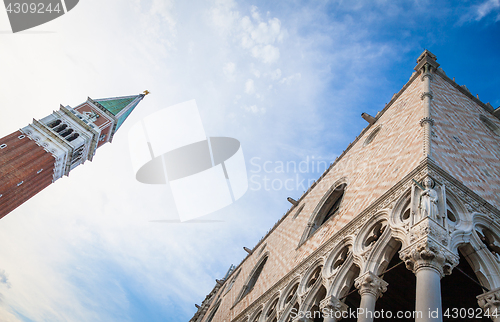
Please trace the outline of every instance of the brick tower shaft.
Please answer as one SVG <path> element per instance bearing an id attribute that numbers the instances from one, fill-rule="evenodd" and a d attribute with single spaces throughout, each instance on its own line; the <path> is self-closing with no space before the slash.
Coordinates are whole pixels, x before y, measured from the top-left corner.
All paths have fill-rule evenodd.
<path id="1" fill-rule="evenodd" d="M 97 149 L 105 143 L 110 142 L 118 129 L 146 94 L 110 98 L 95 100 L 89 99 L 75 108 L 61 106 L 59 111 L 56 111 L 40 120 L 34 120 L 31 124 L 0 139 L 0 218 L 5 216 L 64 175 L 68 176 L 70 171 L 88 160 L 92 161 Z"/>

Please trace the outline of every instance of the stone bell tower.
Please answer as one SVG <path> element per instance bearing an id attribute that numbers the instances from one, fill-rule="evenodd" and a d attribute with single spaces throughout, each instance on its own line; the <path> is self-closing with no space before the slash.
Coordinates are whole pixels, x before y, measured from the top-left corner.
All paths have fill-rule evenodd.
<path id="1" fill-rule="evenodd" d="M 86 102 L 74 108 L 61 106 L 59 111 L 55 111 L 50 115 L 38 120 L 33 119 L 33 123 L 15 132 L 0 139 L 0 219 L 64 175 L 68 176 L 71 170 L 88 160 L 92 161 L 97 149 L 107 142 L 111 142 L 115 133 L 146 94 L 93 100 L 89 97 Z"/>
<path id="2" fill-rule="evenodd" d="M 248 256 L 222 280 L 218 280 L 214 289 L 198 307 L 192 322 L 231 321 L 239 322 L 384 321 L 393 320 L 402 321 L 500 320 L 500 157 L 500 109 L 484 103 L 446 75 L 431 52 L 425 50 L 420 56 L 408 82 L 376 116 L 362 115 L 369 124 L 312 186 L 297 200 L 289 198 L 292 206 L 273 228 L 252 249 L 246 248 Z"/>

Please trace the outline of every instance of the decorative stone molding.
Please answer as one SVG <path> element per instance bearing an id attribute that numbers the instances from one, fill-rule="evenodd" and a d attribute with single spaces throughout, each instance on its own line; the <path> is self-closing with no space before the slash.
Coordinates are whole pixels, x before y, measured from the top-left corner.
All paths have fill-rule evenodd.
<path id="1" fill-rule="evenodd" d="M 428 123 L 429 124 L 432 126 L 434 125 L 434 119 L 433 119 L 430 117 L 426 117 L 422 118 L 419 122 L 419 123 L 422 127 L 426 124 Z"/>
<path id="2" fill-rule="evenodd" d="M 459 257 L 446 247 L 449 243 L 449 234 L 446 229 L 430 218 L 426 217 L 412 227 L 410 233 L 410 240 L 411 244 L 399 252 L 400 258 L 404 261 L 407 268 L 415 273 L 422 267 L 431 267 L 438 271 L 442 277 L 451 274 L 452 269 L 458 264 Z"/>
<path id="3" fill-rule="evenodd" d="M 371 294 L 377 298 L 381 297 L 383 293 L 387 290 L 388 283 L 381 278 L 371 272 L 367 272 L 355 279 L 355 286 L 359 291 L 360 295 L 363 296 L 363 294 L 367 293 Z"/>
<path id="4" fill-rule="evenodd" d="M 305 300 L 307 297 L 309 293 L 310 292 L 304 292 L 306 293 L 298 294 L 297 295 L 297 301 L 299 304 L 300 305 L 304 304 Z"/>
<path id="5" fill-rule="evenodd" d="M 424 97 L 430 97 L 428 98 L 433 99 L 433 95 L 431 91 L 427 92 L 422 92 L 420 97 L 422 101 L 423 100 L 426 98 Z M 432 77 L 428 74 L 426 75 L 423 76 L 425 77 Z"/>
<path id="6" fill-rule="evenodd" d="M 487 292 L 477 296 L 479 306 L 482 308 L 487 316 L 496 316 L 498 319 L 500 316 L 500 288 L 498 288 L 498 289 Z"/>
<path id="7" fill-rule="evenodd" d="M 320 300 L 319 306 L 321 311 L 324 316 L 336 316 L 341 315 L 342 312 L 346 312 L 348 310 L 348 306 L 333 296 L 327 296 L 326 298 L 321 301 Z M 336 312 L 341 312 L 340 314 Z"/>

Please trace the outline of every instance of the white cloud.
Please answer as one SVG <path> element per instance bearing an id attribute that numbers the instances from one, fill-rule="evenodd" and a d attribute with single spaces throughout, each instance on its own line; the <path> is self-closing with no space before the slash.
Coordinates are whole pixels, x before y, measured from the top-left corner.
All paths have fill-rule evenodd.
<path id="1" fill-rule="evenodd" d="M 241 30 L 239 37 L 241 46 L 246 49 L 249 49 L 253 57 L 265 63 L 275 63 L 280 57 L 279 49 L 275 44 L 283 41 L 286 31 L 281 28 L 281 21 L 277 18 L 272 18 L 265 22 L 261 21 L 260 15 L 257 7 L 253 6 L 251 8 L 251 17 L 247 16 L 242 17 L 239 23 Z"/>
<path id="2" fill-rule="evenodd" d="M 255 92 L 255 87 L 253 79 L 248 79 L 245 84 L 245 93 L 248 94 L 254 94 Z"/>
<path id="3" fill-rule="evenodd" d="M 255 114 L 265 114 L 266 111 L 265 108 L 260 108 L 256 105 L 251 105 L 253 106 L 244 106 L 243 108 L 247 111 L 251 112 Z"/>
<path id="4" fill-rule="evenodd" d="M 10 287 L 8 281 L 8 279 L 6 275 L 5 270 L 0 269 L 0 284 L 4 284 L 5 286 Z"/>
<path id="5" fill-rule="evenodd" d="M 279 68 L 275 70 L 270 73 L 270 76 L 272 80 L 277 80 L 281 78 L 281 71 Z"/>
<path id="6" fill-rule="evenodd" d="M 284 84 L 289 85 L 294 81 L 299 81 L 301 78 L 301 73 L 296 73 L 292 75 L 287 77 L 282 78 L 279 82 L 280 84 Z"/>
<path id="7" fill-rule="evenodd" d="M 232 62 L 228 62 L 230 63 L 225 64 L 223 68 L 223 73 L 227 76 L 229 80 L 234 81 L 235 78 L 234 73 L 236 69 L 236 64 Z"/>
<path id="8" fill-rule="evenodd" d="M 458 24 L 460 25 L 466 22 L 476 21 L 477 22 L 485 19 L 490 16 L 495 16 L 494 21 L 496 22 L 500 20 L 500 0 L 487 0 L 479 4 L 467 7 L 467 12 L 459 18 Z"/>
<path id="9" fill-rule="evenodd" d="M 254 5 L 252 5 L 251 8 L 251 14 L 252 18 L 259 21 L 261 20 L 259 10 L 258 12 L 258 7 Z"/>
<path id="10" fill-rule="evenodd" d="M 494 11 L 500 9 L 500 0 L 488 0 L 483 3 L 478 6 L 477 5 L 475 20 L 478 21 L 482 19 Z M 500 15 L 497 15 L 497 21 L 500 16 Z"/>
<path id="11" fill-rule="evenodd" d="M 233 32 L 234 26 L 239 18 L 239 13 L 233 9 L 236 7 L 236 3 L 232 0 L 216 0 L 213 6 L 208 10 L 208 14 L 210 18 L 211 24 L 217 27 L 222 34 L 227 36 L 229 34 Z"/>
<path id="12" fill-rule="evenodd" d="M 266 46 L 259 45 L 255 45 L 251 50 L 252 56 L 258 59 L 259 59 L 265 63 L 274 63 L 279 59 L 280 55 L 279 49 L 277 47 L 270 45 L 264 45 Z"/>

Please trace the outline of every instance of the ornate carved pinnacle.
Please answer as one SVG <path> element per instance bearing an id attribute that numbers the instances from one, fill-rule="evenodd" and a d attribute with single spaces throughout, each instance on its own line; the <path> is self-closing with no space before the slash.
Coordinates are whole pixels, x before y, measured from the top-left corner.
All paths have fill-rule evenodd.
<path id="1" fill-rule="evenodd" d="M 326 298 L 322 300 L 319 304 L 320 309 L 323 314 L 327 316 L 336 316 L 336 312 L 344 312 L 348 310 L 348 306 L 333 296 L 327 296 Z"/>
<path id="2" fill-rule="evenodd" d="M 417 71 L 423 70 L 421 71 L 425 73 L 430 72 L 431 68 L 435 70 L 436 69 L 440 66 L 436 61 L 436 56 L 426 49 L 420 56 L 417 60 L 417 64 L 414 69 Z"/>
<path id="3" fill-rule="evenodd" d="M 355 279 L 355 286 L 359 291 L 359 292 L 363 297 L 363 294 L 367 293 L 371 294 L 377 298 L 381 297 L 383 293 L 387 290 L 388 283 L 381 278 L 371 272 L 367 272 Z"/>
<path id="4" fill-rule="evenodd" d="M 417 59 L 417 63 L 421 61 L 426 57 L 428 57 L 433 60 L 437 60 L 435 55 L 431 52 L 429 50 L 425 49 L 422 53 Z"/>
<path id="5" fill-rule="evenodd" d="M 429 123 L 432 127 L 434 124 L 434 120 L 430 117 L 424 117 L 426 118 L 422 118 L 419 123 L 422 127 L 427 123 Z"/>
<path id="6" fill-rule="evenodd" d="M 477 296 L 479 306 L 484 310 L 487 315 L 500 315 L 500 288 L 487 292 Z"/>

